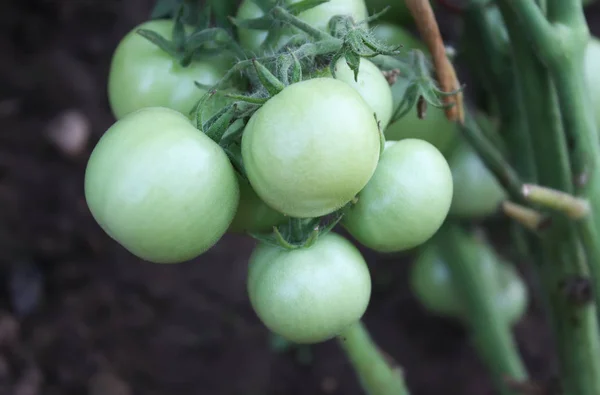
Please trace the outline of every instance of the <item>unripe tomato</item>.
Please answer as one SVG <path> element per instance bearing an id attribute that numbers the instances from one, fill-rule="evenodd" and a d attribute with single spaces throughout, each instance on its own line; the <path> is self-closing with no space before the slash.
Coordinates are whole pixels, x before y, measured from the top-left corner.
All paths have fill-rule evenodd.
<path id="1" fill-rule="evenodd" d="M 361 244 L 380 252 L 394 252 L 410 249 L 426 241 L 435 234 L 447 216 L 451 203 L 453 190 L 452 177 L 448 164 L 442 154 L 432 145 L 424 140 L 406 139 L 389 146 L 384 150 L 374 175 L 358 196 L 358 202 L 352 206 L 343 219 L 343 225 Z"/>
<path id="2" fill-rule="evenodd" d="M 347 204 L 368 182 L 376 168 L 380 150 L 380 136 L 373 112 L 358 93 L 346 83 L 330 78 L 316 78 L 290 85 L 273 97 L 252 115 L 245 128 L 242 140 L 242 157 L 250 183 L 260 198 L 272 208 L 289 216 L 301 218 L 317 217 L 331 213 Z"/>
<path id="3" fill-rule="evenodd" d="M 371 291 L 371 281 L 369 271 L 365 261 L 360 253 L 349 241 L 333 232 L 322 236 L 311 247 L 292 250 L 287 250 L 280 247 L 262 244 L 255 249 L 250 258 L 247 287 L 251 305 L 262 322 L 273 332 L 292 342 L 299 343 L 316 343 L 331 339 L 362 317 L 369 303 Z"/>
<path id="4" fill-rule="evenodd" d="M 459 134 L 458 126 L 447 119 L 444 110 L 429 105 L 427 110 L 425 119 L 418 119 L 416 107 L 395 122 L 389 124 L 385 131 L 385 135 L 388 140 L 400 140 L 410 138 L 422 139 L 431 143 L 445 155 L 452 149 L 458 138 Z M 391 45 L 403 45 L 405 49 L 419 49 L 427 53 L 426 47 L 410 33 L 401 27 L 385 23 L 379 23 L 374 30 L 375 36 Z M 391 88 L 393 96 L 394 110 L 403 99 L 409 83 L 408 79 L 400 75 L 395 83 Z"/>
<path id="5" fill-rule="evenodd" d="M 450 209 L 450 214 L 454 216 L 463 217 L 483 217 L 494 213 L 498 208 L 501 202 L 507 197 L 506 193 L 495 177 L 488 169 L 474 150 L 467 142 L 461 141 L 452 153 L 448 161 L 452 172 L 454 187 L 454 192 Z"/>
<path id="6" fill-rule="evenodd" d="M 336 79 L 345 82 L 355 89 L 363 98 L 371 108 L 376 115 L 382 130 L 385 129 L 389 122 L 393 111 L 393 101 L 392 92 L 388 83 L 382 72 L 375 64 L 364 58 L 361 59 L 359 68 L 358 79 L 355 81 L 354 73 L 347 64 L 346 60 L 342 58 L 335 64 Z"/>
<path id="7" fill-rule="evenodd" d="M 368 17 L 366 6 L 363 0 L 328 0 L 330 1 L 298 14 L 298 18 L 316 28 L 323 30 L 327 30 L 329 21 L 333 16 L 340 15 L 345 15 L 352 16 L 355 21 L 362 21 Z M 238 28 L 239 41 L 244 48 L 250 51 L 259 52 L 260 47 L 267 37 L 268 32 L 259 30 Z M 251 0 L 243 0 L 240 5 L 237 14 L 237 19 L 252 19 L 264 16 L 262 10 Z M 294 34 L 292 28 L 282 29 L 279 33 L 277 44 L 282 44 Z M 302 0 L 284 0 L 284 3 L 289 4 L 297 3 Z"/>
<path id="8" fill-rule="evenodd" d="M 118 121 L 106 131 L 92 152 L 85 172 L 85 196 L 92 215 L 106 233 L 138 257 L 157 263 L 175 263 L 191 259 L 203 253 L 217 242 L 229 227 L 238 206 L 239 190 L 235 172 L 223 150 L 207 136 L 196 129 L 186 117 L 174 110 L 163 108 L 146 108 L 130 114 Z"/>
<path id="9" fill-rule="evenodd" d="M 263 201 L 258 196 L 251 186 L 248 181 L 238 176 L 238 180 L 240 188 L 240 201 L 234 218 L 228 230 L 233 233 L 258 233 L 269 232 L 275 226 L 283 223 L 287 219 L 284 215 L 271 208 Z"/>
<path id="10" fill-rule="evenodd" d="M 447 261 L 435 243 L 428 243 L 420 252 L 411 269 L 410 276 L 410 285 L 413 293 L 419 302 L 428 310 L 437 314 L 466 321 L 467 315 L 461 294 L 454 281 Z M 511 325 L 515 324 L 523 315 L 526 311 L 528 299 L 528 293 L 524 282 L 511 264 L 498 258 L 494 251 L 484 243 L 471 239 L 465 240 L 473 250 L 481 271 L 481 275 L 492 279 L 495 285 L 494 289 L 489 291 L 495 293 L 496 306 L 505 322 Z"/>
<path id="11" fill-rule="evenodd" d="M 120 42 L 113 56 L 108 79 L 108 95 L 111 108 L 115 117 L 119 120 L 130 113 L 145 107 L 166 107 L 188 115 L 192 108 L 206 91 L 195 86 L 195 81 L 205 85 L 212 86 L 222 78 L 227 71 L 226 60 L 222 57 L 208 57 L 202 61 L 195 60 L 188 67 L 183 67 L 177 60 L 143 37 L 135 32 L 139 29 L 145 29 L 154 31 L 169 39 L 172 38 L 173 21 L 169 20 L 152 20 L 143 23 L 127 34 Z"/>

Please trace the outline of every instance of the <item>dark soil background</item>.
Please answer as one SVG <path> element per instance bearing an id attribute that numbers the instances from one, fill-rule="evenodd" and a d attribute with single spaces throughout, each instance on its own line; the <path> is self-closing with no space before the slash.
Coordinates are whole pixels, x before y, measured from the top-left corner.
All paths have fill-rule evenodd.
<path id="1" fill-rule="evenodd" d="M 193 262 L 171 266 L 152 265 L 136 259 L 107 237 L 93 221 L 84 201 L 82 184 L 86 160 L 95 142 L 114 121 L 107 104 L 106 81 L 111 55 L 121 37 L 148 16 L 153 0 L 4 0 L 0 12 L 0 395 L 68 395 L 72 394 L 111 395 L 147 394 L 275 395 L 362 394 L 351 369 L 334 341 L 307 348 L 278 351 L 270 344 L 269 335 L 249 307 L 245 292 L 246 260 L 255 242 L 249 238 L 227 236 L 213 249 Z M 373 300 L 364 320 L 380 346 L 403 366 L 413 394 L 492 394 L 491 384 L 463 329 L 453 322 L 426 314 L 409 293 L 406 278 L 409 263 L 406 258 L 380 256 L 366 251 L 375 281 Z M 554 371 L 551 342 L 534 301 L 528 314 L 515 329 L 525 359 L 535 379 L 551 379 Z"/>

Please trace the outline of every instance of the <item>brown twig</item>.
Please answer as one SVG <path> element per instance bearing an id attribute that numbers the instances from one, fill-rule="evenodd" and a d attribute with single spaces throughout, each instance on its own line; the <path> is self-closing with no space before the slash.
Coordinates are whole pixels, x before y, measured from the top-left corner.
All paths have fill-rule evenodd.
<path id="1" fill-rule="evenodd" d="M 459 89 L 460 85 L 454 68 L 446 54 L 446 49 L 433 11 L 429 0 L 405 0 L 406 5 L 410 10 L 421 36 L 425 42 L 432 56 L 438 79 L 441 89 L 446 92 L 451 92 Z M 464 123 L 463 94 L 460 92 L 455 95 L 447 96 L 444 99 L 447 104 L 455 104 L 447 108 L 446 115 L 449 120 Z"/>

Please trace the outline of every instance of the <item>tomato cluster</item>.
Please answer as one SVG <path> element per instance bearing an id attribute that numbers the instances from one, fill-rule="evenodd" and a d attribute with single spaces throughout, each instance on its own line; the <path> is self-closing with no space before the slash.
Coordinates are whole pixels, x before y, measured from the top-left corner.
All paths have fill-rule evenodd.
<path id="1" fill-rule="evenodd" d="M 371 280 L 365 260 L 351 242 L 321 225 L 321 219 L 333 215 L 360 244 L 383 253 L 409 250 L 430 240 L 449 214 L 460 216 L 485 216 L 494 211 L 504 193 L 470 147 L 460 139 L 457 126 L 447 120 L 442 109 L 432 107 L 424 120 L 417 117 L 415 109 L 399 119 L 393 119 L 394 110 L 402 100 L 411 81 L 402 74 L 390 82 L 375 63 L 361 57 L 357 71 L 344 56 L 314 63 L 294 81 L 277 81 L 256 62 L 224 95 L 207 92 L 227 75 L 239 53 L 207 51 L 185 61 L 137 33 L 141 28 L 175 42 L 178 20 L 148 20 L 125 36 L 115 51 L 108 81 L 109 101 L 117 122 L 105 132 L 91 154 L 85 176 L 85 194 L 91 213 L 107 234 L 136 256 L 155 263 L 176 263 L 195 258 L 215 245 L 227 232 L 252 234 L 261 240 L 249 260 L 248 295 L 258 316 L 270 330 L 298 344 L 328 340 L 361 318 L 370 300 Z M 441 313 L 462 314 L 447 275 L 442 279 L 443 265 L 432 251 L 421 255 L 415 274 L 417 295 L 435 287 L 443 297 L 424 302 Z M 297 18 L 316 29 L 327 30 L 330 19 L 342 14 L 360 22 L 368 17 L 364 0 L 332 0 L 298 13 Z M 237 30 L 239 47 L 248 57 L 269 53 L 298 33 L 293 27 L 281 25 L 267 31 L 242 27 Z M 423 45 L 400 27 L 383 23 L 375 26 L 374 35 L 387 44 L 424 49 Z M 236 17 L 238 21 L 264 17 L 265 11 L 251 0 L 243 0 Z M 223 123 L 229 128 L 223 133 L 208 133 L 205 129 Z M 242 108 L 254 109 L 236 118 L 232 115 Z M 186 34 L 195 31 L 191 26 L 182 26 Z M 292 0 L 282 3 L 290 7 L 299 1 Z M 472 205 L 473 197 L 487 196 Z M 242 126 L 229 133 L 239 120 Z"/>

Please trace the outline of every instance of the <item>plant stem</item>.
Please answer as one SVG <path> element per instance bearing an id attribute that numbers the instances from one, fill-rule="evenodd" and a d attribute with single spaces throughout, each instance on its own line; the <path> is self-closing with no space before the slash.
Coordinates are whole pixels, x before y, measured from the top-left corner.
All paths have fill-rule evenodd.
<path id="1" fill-rule="evenodd" d="M 555 16 L 558 9 L 562 10 L 561 21 L 580 24 L 571 31 L 565 24 L 551 25 L 534 2 L 527 0 L 499 0 L 498 4 L 503 15 L 511 40 L 515 64 L 531 135 L 536 149 L 531 153 L 535 156 L 540 184 L 572 194 L 574 188 L 569 153 L 566 142 L 566 134 L 589 134 L 588 130 L 581 131 L 581 124 L 590 119 L 590 115 L 579 112 L 576 120 L 573 111 L 586 111 L 585 103 L 579 110 L 573 107 L 582 104 L 581 96 L 583 64 L 577 69 L 571 55 L 578 53 L 577 42 L 586 28 L 581 28 L 581 20 L 574 11 L 580 0 L 548 0 L 548 12 Z M 543 250 L 536 252 L 538 268 L 547 300 L 561 364 L 561 376 L 564 393 L 571 395 L 596 395 L 600 393 L 600 339 L 594 306 L 588 303 L 574 305 L 566 292 L 562 291 L 561 284 L 566 284 L 575 277 L 587 277 L 588 271 L 575 224 L 555 214 L 553 226 L 545 235 L 541 243 Z M 598 143 L 596 139 L 590 145 L 597 147 Z M 536 51 L 532 53 L 531 44 Z"/>
<path id="2" fill-rule="evenodd" d="M 491 373 L 496 386 L 502 394 L 515 394 L 506 386 L 505 379 L 509 378 L 514 381 L 523 381 L 527 375 L 511 332 L 510 326 L 501 315 L 496 306 L 496 294 L 490 291 L 496 288 L 494 277 L 484 275 L 479 261 L 480 257 L 478 252 L 471 248 L 465 234 L 458 225 L 448 222 L 439 231 L 440 246 L 442 253 L 448 259 L 450 272 L 458 288 L 461 292 L 462 300 L 468 312 L 468 321 L 475 345 Z"/>
<path id="3" fill-rule="evenodd" d="M 492 172 L 496 177 L 500 183 L 509 193 L 512 198 L 518 201 L 523 201 L 523 197 L 521 192 L 522 188 L 522 184 L 517 173 L 505 159 L 499 149 L 482 132 L 477 124 L 472 118 L 467 112 L 465 124 L 461 126 L 462 134 L 465 138 L 473 147 L 482 159 L 485 164 Z"/>
<path id="4" fill-rule="evenodd" d="M 405 383 L 400 368 L 391 366 L 371 338 L 366 328 L 362 322 L 358 321 L 343 332 L 338 336 L 338 340 L 347 357 L 353 366 L 359 380 L 365 391 L 369 395 L 410 395 Z"/>

